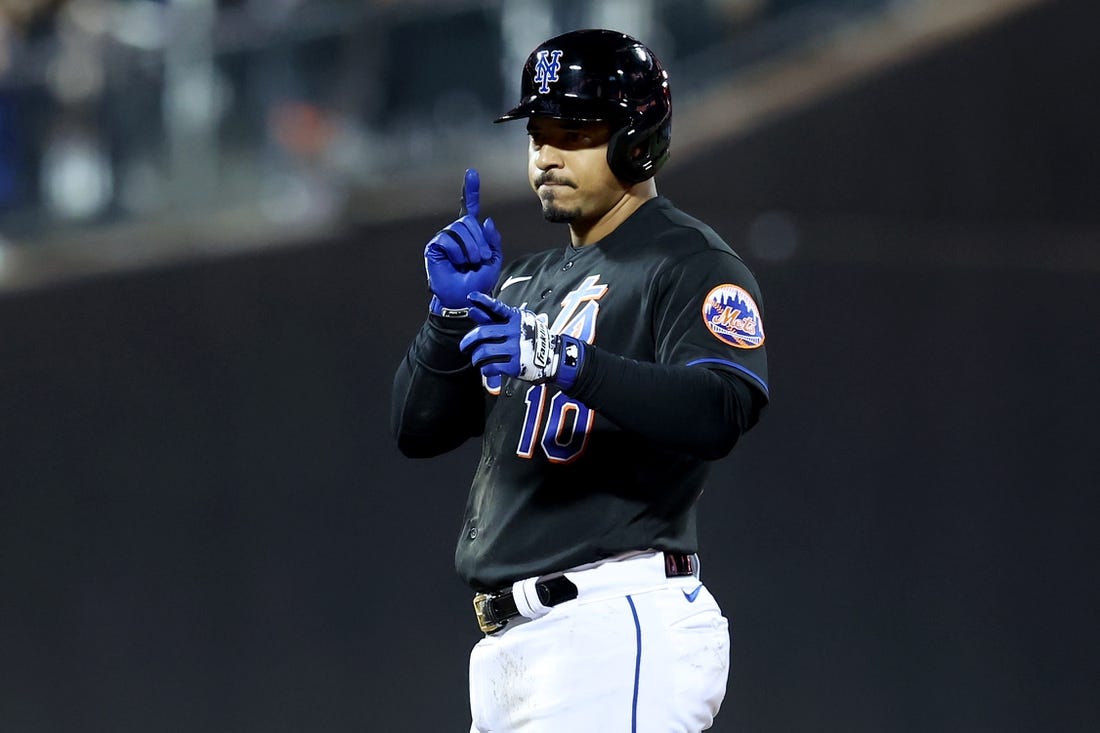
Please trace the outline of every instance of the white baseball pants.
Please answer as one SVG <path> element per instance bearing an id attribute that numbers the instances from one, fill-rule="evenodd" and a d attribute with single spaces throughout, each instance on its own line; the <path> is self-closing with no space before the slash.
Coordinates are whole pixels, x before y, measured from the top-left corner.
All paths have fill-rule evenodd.
<path id="1" fill-rule="evenodd" d="M 471 733 L 697 733 L 710 727 L 725 695 L 729 662 L 729 625 L 713 597 L 695 576 L 666 578 L 663 553 L 646 553 L 564 574 L 578 586 L 578 598 L 551 608 L 526 609 L 538 618 L 513 618 L 502 631 L 483 637 L 471 651 L 470 666 Z"/>

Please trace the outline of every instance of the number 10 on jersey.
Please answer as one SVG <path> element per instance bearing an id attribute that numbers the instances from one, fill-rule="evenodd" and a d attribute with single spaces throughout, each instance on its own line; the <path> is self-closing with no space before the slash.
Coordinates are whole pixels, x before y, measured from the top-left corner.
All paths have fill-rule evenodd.
<path id="1" fill-rule="evenodd" d="M 545 383 L 530 386 L 525 396 L 526 408 L 523 427 L 516 455 L 525 458 L 532 458 L 539 447 L 550 461 L 556 463 L 570 463 L 584 452 L 595 416 L 594 412 L 582 403 L 569 397 L 557 389 L 551 397 L 548 411 L 544 409 L 549 389 Z M 599 282 L 600 274 L 593 274 L 586 277 L 562 299 L 560 312 L 550 328 L 551 333 L 566 333 L 587 343 L 593 343 L 600 306 L 599 302 L 610 286 Z"/>
<path id="2" fill-rule="evenodd" d="M 558 389 L 550 399 L 550 409 L 545 411 L 544 406 L 548 391 L 547 384 L 536 384 L 529 388 L 525 396 L 526 408 L 523 427 L 516 454 L 523 458 L 532 458 L 539 447 L 550 461 L 556 463 L 568 463 L 576 459 L 584 452 L 596 413 L 580 402 L 570 398 Z"/>

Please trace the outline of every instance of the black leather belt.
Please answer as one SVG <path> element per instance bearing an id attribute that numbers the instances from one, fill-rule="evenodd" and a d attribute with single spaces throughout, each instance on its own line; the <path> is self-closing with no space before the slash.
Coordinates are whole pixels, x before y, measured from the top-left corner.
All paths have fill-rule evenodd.
<path id="1" fill-rule="evenodd" d="M 507 589 L 492 593 L 480 593 L 473 598 L 473 605 L 479 626 L 484 633 L 490 634 L 500 630 L 507 624 L 508 620 L 520 614 L 511 589 Z M 534 586 L 539 599 L 544 606 L 551 607 L 578 597 L 578 590 L 575 584 L 562 574 L 551 577 L 538 579 Z M 679 577 L 693 575 L 695 571 L 695 558 L 692 554 L 664 552 L 666 577 Z"/>

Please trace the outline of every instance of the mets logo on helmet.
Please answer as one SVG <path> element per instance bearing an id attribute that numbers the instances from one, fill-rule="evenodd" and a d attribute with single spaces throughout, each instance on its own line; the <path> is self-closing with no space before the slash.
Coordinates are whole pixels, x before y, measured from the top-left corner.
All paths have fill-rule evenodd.
<path id="1" fill-rule="evenodd" d="M 759 308 L 750 294 L 741 287 L 731 284 L 723 284 L 712 289 L 705 299 L 702 308 L 702 314 L 705 325 L 712 334 L 721 341 L 736 348 L 754 349 L 762 345 L 765 339 Z"/>
<path id="2" fill-rule="evenodd" d="M 541 95 L 549 92 L 549 84 L 559 80 L 558 73 L 560 65 L 561 50 L 539 50 L 537 54 L 537 60 L 533 81 L 540 85 L 538 90 Z"/>

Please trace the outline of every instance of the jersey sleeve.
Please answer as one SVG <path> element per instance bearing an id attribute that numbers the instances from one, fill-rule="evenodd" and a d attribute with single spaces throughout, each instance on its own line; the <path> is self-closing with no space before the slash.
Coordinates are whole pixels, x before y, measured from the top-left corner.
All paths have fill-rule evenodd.
<path id="1" fill-rule="evenodd" d="M 391 428 L 399 450 L 408 457 L 432 457 L 454 449 L 473 436 L 481 434 L 484 424 L 484 397 L 478 373 L 458 347 L 461 337 L 474 323 L 465 319 L 447 319 L 440 316 L 429 315 L 398 366 L 393 380 L 391 418 Z"/>
<path id="2" fill-rule="evenodd" d="M 710 247 L 672 262 L 659 274 L 654 283 L 656 289 L 653 322 L 657 362 L 675 365 L 698 366 L 732 372 L 749 384 L 767 400 L 769 393 L 764 321 L 761 304 L 762 298 L 756 279 L 740 258 L 728 249 Z"/>

